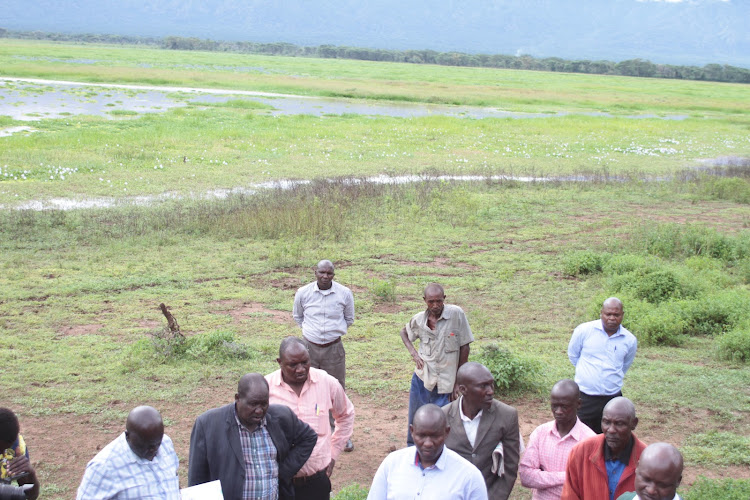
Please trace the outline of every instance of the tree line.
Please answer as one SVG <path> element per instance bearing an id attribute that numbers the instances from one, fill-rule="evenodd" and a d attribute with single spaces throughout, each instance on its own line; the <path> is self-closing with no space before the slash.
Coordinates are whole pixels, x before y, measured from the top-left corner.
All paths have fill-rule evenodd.
<path id="1" fill-rule="evenodd" d="M 660 64 L 637 58 L 616 62 L 605 60 L 568 60 L 555 57 L 537 58 L 529 55 L 473 54 L 458 52 L 440 52 L 432 50 L 393 50 L 329 45 L 303 46 L 283 42 L 265 43 L 242 41 L 221 41 L 178 36 L 156 37 L 98 34 L 65 34 L 34 31 L 13 31 L 0 28 L 0 37 L 26 39 L 155 46 L 170 50 L 190 50 L 290 56 L 346 59 L 471 67 L 480 67 L 626 76 L 740 83 L 750 83 L 750 69 L 720 64 L 707 64 L 703 67 L 695 66 Z"/>

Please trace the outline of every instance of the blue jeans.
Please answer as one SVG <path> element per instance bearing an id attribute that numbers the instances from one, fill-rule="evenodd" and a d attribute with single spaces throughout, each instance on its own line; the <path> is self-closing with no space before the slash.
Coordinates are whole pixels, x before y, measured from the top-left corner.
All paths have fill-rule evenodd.
<path id="1" fill-rule="evenodd" d="M 408 416 L 407 439 L 407 446 L 415 445 L 411 433 L 411 427 L 414 416 L 418 408 L 426 404 L 433 403 L 440 407 L 444 406 L 450 402 L 450 394 L 441 394 L 437 392 L 437 386 L 431 391 L 426 390 L 423 381 L 413 372 L 410 390 Z"/>

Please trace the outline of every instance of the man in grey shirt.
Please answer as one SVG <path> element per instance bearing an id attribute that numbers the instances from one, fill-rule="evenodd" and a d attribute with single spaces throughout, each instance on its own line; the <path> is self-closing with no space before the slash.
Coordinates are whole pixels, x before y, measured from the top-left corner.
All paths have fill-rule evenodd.
<path id="1" fill-rule="evenodd" d="M 350 289 L 334 281 L 334 266 L 330 260 L 320 260 L 315 269 L 315 281 L 298 289 L 295 295 L 293 310 L 294 321 L 302 328 L 303 341 L 307 347 L 310 355 L 310 366 L 324 370 L 339 381 L 345 389 L 345 351 L 340 338 L 347 333 L 348 328 L 354 321 L 354 299 Z M 346 444 L 345 451 L 353 451 L 353 444 L 350 439 Z M 333 418 L 330 423 L 333 427 Z"/>

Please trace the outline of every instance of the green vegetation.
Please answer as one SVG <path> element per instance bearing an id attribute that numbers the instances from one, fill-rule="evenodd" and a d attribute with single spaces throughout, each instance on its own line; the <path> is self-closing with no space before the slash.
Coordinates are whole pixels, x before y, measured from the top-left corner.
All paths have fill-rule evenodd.
<path id="1" fill-rule="evenodd" d="M 196 414 L 232 397 L 235 381 L 246 371 L 272 372 L 281 338 L 299 332 L 290 315 L 294 290 L 311 279 L 310 267 L 324 257 L 336 262 L 337 280 L 354 289 L 358 318 L 347 335 L 347 390 L 384 408 L 398 408 L 414 368 L 397 332 L 422 305 L 421 289 L 432 280 L 444 284 L 449 301 L 465 308 L 475 337 L 470 359 L 491 364 L 502 399 L 522 407 L 534 422 L 550 418 L 546 395 L 553 382 L 574 373 L 564 351 L 574 326 L 597 317 L 602 299 L 615 294 L 625 300 L 625 325 L 639 337 L 639 351 L 623 390 L 636 402 L 642 434 L 682 446 L 697 472 L 736 473 L 728 463 L 747 464 L 740 449 L 750 432 L 748 320 L 750 315 L 750 245 L 747 165 L 698 174 L 689 168 L 697 158 L 749 154 L 746 90 L 741 86 L 651 81 L 459 68 L 438 68 L 249 56 L 151 51 L 11 42 L 0 46 L 0 72 L 98 79 L 162 78 L 161 84 L 192 83 L 280 90 L 289 74 L 303 75 L 293 83 L 310 95 L 355 76 L 377 95 L 429 97 L 433 87 L 463 103 L 498 99 L 520 109 L 540 107 L 577 113 L 582 108 L 612 111 L 614 101 L 640 102 L 642 113 L 680 112 L 713 101 L 714 109 L 684 120 L 609 118 L 576 115 L 524 120 L 475 120 L 436 116 L 423 118 L 274 116 L 238 100 L 221 105 L 193 104 L 159 114 L 109 119 L 81 116 L 35 122 L 36 134 L 0 138 L 0 205 L 60 197 L 113 197 L 114 207 L 66 211 L 0 210 L 0 363 L 14 374 L 4 378 L 6 402 L 40 427 L 63 420 L 68 424 L 59 445 L 68 450 L 83 431 L 111 435 L 133 405 L 148 402 L 163 409 L 184 464 L 190 427 Z M 279 72 L 258 79 L 221 70 L 167 69 L 132 71 L 136 61 L 179 65 L 209 57 L 218 64 L 273 65 Z M 87 457 L 80 455 L 68 464 L 40 464 L 50 498 L 70 498 Z M 306 181 L 286 188 L 227 192 L 224 199 L 199 196 L 211 189 L 249 187 L 254 183 L 289 178 Z M 82 52 L 108 63 L 88 66 L 13 58 L 13 52 L 58 58 Z M 500 173 L 589 176 L 589 181 L 524 182 L 491 177 Z M 186 339 L 166 338 L 159 303 L 170 305 Z M 368 184 L 361 177 L 382 174 L 419 174 L 420 183 Z M 690 491 L 744 491 L 745 482 L 721 483 L 700 480 Z M 157 195 L 178 192 L 183 198 L 163 196 L 147 206 L 128 202 L 130 195 Z M 440 174 L 479 174 L 473 182 L 451 182 Z M 547 99 L 556 86 L 576 99 Z M 354 484 L 339 493 L 359 498 L 363 490 Z M 358 480 L 365 488 L 381 457 Z M 517 485 L 514 499 L 529 498 L 528 491 Z M 0 118 L 3 128 L 19 123 Z M 503 84 L 491 91 L 491 77 Z M 621 98 L 620 85 L 632 86 Z"/>
<path id="2" fill-rule="evenodd" d="M 721 480 L 711 479 L 701 476 L 688 491 L 683 496 L 685 500 L 746 500 L 750 495 L 750 480 L 744 479 L 725 479 Z"/>

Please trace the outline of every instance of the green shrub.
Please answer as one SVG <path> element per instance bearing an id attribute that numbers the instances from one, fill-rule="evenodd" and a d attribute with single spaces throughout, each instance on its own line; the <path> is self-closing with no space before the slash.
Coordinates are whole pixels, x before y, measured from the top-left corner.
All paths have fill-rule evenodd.
<path id="1" fill-rule="evenodd" d="M 750 321 L 746 321 L 744 324 L 731 331 L 719 336 L 716 340 L 717 354 L 719 358 L 744 363 L 750 362 Z"/>
<path id="2" fill-rule="evenodd" d="M 750 234 L 742 233 L 736 236 L 729 236 L 719 233 L 716 229 L 699 226 L 676 224 L 650 224 L 640 227 L 632 241 L 635 248 L 648 254 L 666 258 L 687 257 L 695 255 L 706 256 L 728 261 L 741 259 L 750 254 Z"/>
<path id="3" fill-rule="evenodd" d="M 166 329 L 153 334 L 151 339 L 143 338 L 135 342 L 128 347 L 123 358 L 122 367 L 125 371 L 134 370 L 153 362 L 163 363 L 188 359 L 202 361 L 223 361 L 235 359 L 248 359 L 253 356 L 248 346 L 237 341 L 231 332 L 212 332 L 194 335 L 190 337 L 174 336 Z"/>
<path id="4" fill-rule="evenodd" d="M 652 256 L 647 256 L 631 254 L 617 254 L 608 259 L 603 266 L 603 272 L 610 276 L 626 274 L 631 272 L 640 271 L 653 270 L 658 269 L 661 264 L 659 260 Z"/>
<path id="5" fill-rule="evenodd" d="M 651 303 L 658 303 L 673 298 L 681 298 L 684 294 L 683 287 L 679 279 L 673 271 L 665 269 L 659 270 L 634 271 L 615 277 L 612 281 L 612 287 L 617 292 L 628 291 L 633 297 L 644 300 Z"/>
<path id="6" fill-rule="evenodd" d="M 227 332 L 211 332 L 193 336 L 187 339 L 185 353 L 185 357 L 192 358 L 198 360 L 210 359 L 215 360 L 240 359 L 247 359 L 251 357 L 248 347 L 236 341 L 234 334 Z"/>
<path id="7" fill-rule="evenodd" d="M 337 494 L 332 497 L 332 500 L 366 500 L 368 493 L 368 489 L 363 487 L 358 484 L 354 483 L 346 486 L 341 489 Z"/>
<path id="8" fill-rule="evenodd" d="M 679 310 L 685 324 L 685 333 L 692 335 L 708 335 L 719 334 L 731 330 L 750 313 L 750 297 L 747 291 L 735 289 L 713 294 L 692 300 L 674 301 L 674 306 Z"/>
<path id="9" fill-rule="evenodd" d="M 500 347 L 495 344 L 491 344 L 483 347 L 476 361 L 486 366 L 492 373 L 496 387 L 496 391 L 504 395 L 511 393 L 519 393 L 539 390 L 542 377 L 541 365 L 538 361 L 516 354 L 505 348 Z"/>
<path id="10" fill-rule="evenodd" d="M 686 500 L 747 500 L 750 496 L 750 479 L 709 479 L 701 475 L 691 487 L 687 493 L 680 495 Z"/>
<path id="11" fill-rule="evenodd" d="M 639 342 L 645 345 L 663 345 L 676 346 L 681 345 L 685 337 L 684 333 L 685 325 L 680 315 L 676 312 L 668 308 L 660 307 L 640 316 L 636 315 L 631 315 L 632 320 L 628 324 L 628 329 L 638 338 Z"/>
<path id="12" fill-rule="evenodd" d="M 750 204 L 750 180 L 735 177 L 733 178 L 716 178 L 708 179 L 701 183 L 701 192 L 717 199 L 732 201 L 739 203 Z"/>
<path id="13" fill-rule="evenodd" d="M 743 436 L 733 433 L 712 431 L 707 433 L 696 434 L 689 436 L 681 450 L 685 459 L 688 464 L 716 465 L 723 466 L 732 465 L 745 466 L 750 465 L 750 437 Z"/>
<path id="14" fill-rule="evenodd" d="M 593 274 L 601 272 L 605 258 L 600 254 L 589 251 L 577 251 L 566 255 L 563 266 L 563 270 L 566 275 L 573 276 L 579 276 Z"/>
<path id="15" fill-rule="evenodd" d="M 372 291 L 376 298 L 376 300 L 383 302 L 395 302 L 396 298 L 396 284 L 394 279 L 382 280 L 374 278 L 372 282 Z"/>

